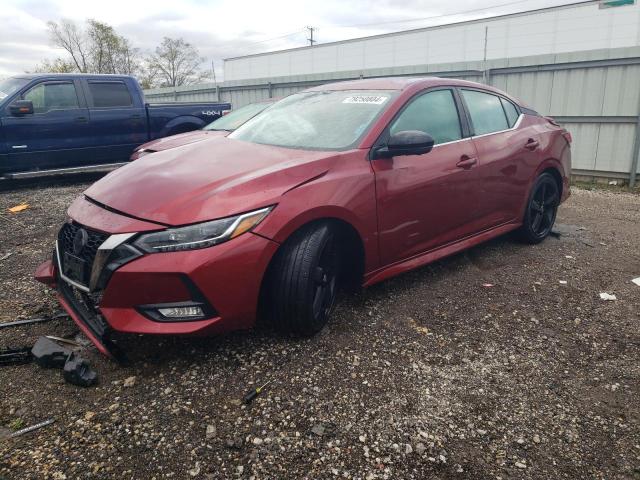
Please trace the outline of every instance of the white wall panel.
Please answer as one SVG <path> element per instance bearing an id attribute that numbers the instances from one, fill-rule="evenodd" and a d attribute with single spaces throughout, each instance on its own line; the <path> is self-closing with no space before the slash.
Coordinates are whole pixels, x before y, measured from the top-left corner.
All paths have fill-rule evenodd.
<path id="1" fill-rule="evenodd" d="M 640 45 L 640 4 L 604 9 L 599 9 L 596 1 L 583 4 L 545 9 L 537 11 L 377 36 L 230 59 L 225 60 L 225 80 L 252 79 L 313 73 L 325 73 L 376 68 L 483 60 L 485 31 L 487 26 L 487 59 L 495 59 L 634 46 Z"/>

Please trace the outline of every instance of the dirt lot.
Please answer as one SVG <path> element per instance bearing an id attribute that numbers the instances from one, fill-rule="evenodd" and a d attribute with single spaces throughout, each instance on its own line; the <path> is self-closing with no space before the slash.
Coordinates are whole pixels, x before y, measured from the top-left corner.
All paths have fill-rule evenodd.
<path id="1" fill-rule="evenodd" d="M 535 247 L 520 245 L 507 236 L 375 287 L 341 302 L 334 319 L 322 334 L 310 340 L 287 339 L 265 330 L 207 339 L 136 337 L 123 338 L 134 364 L 119 368 L 90 349 L 85 352 L 99 373 L 100 385 L 85 390 L 63 383 L 60 372 L 27 365 L 0 369 L 0 433 L 54 417 L 55 424 L 15 439 L 0 440 L 0 479 L 147 478 L 539 478 L 640 478 L 640 288 L 630 281 L 640 275 L 640 195 L 577 190 L 559 212 L 560 236 Z M 72 185 L 54 188 L 30 188 L 0 193 L 0 259 L 0 288 L 0 322 L 58 312 L 52 293 L 30 279 L 36 266 L 49 255 L 66 206 L 86 185 Z M 75 336 L 76 327 L 67 319 L 44 324 L 0 330 L 0 347 L 30 345 L 41 335 Z M 269 380 L 274 381 L 248 409 L 239 401 L 249 386 Z M 11 216 L 6 208 L 26 200 L 31 208 Z M 617 301 L 601 301 L 599 292 L 615 293 Z"/>

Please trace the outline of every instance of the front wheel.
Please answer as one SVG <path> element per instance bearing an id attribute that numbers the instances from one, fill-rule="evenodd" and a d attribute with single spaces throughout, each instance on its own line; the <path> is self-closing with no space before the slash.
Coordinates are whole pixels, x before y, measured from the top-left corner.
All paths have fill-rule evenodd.
<path id="1" fill-rule="evenodd" d="M 518 233 L 521 240 L 527 243 L 536 244 L 544 240 L 550 233 L 554 224 L 560 200 L 560 194 L 558 185 L 554 177 L 548 173 L 544 173 L 537 178 L 532 189 L 524 216 L 523 223 Z"/>
<path id="2" fill-rule="evenodd" d="M 280 249 L 271 268 L 266 301 L 269 306 L 268 313 L 271 321 L 278 329 L 299 335 L 310 336 L 318 332 L 326 325 L 335 302 L 340 271 L 340 262 L 336 230 L 327 221 L 310 225 L 295 233 Z"/>

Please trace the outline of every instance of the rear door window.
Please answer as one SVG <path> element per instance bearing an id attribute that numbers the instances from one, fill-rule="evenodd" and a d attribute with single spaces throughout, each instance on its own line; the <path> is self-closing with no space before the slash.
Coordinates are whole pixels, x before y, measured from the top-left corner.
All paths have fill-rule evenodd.
<path id="1" fill-rule="evenodd" d="M 468 90 L 462 89 L 462 94 L 470 114 L 475 136 L 506 130 L 510 128 L 505 111 L 502 106 L 501 98 L 495 95 L 474 90 Z"/>
<path id="2" fill-rule="evenodd" d="M 34 109 L 34 113 L 41 114 L 53 110 L 79 109 L 79 103 L 75 87 L 72 82 L 55 82 L 51 83 L 40 83 L 29 90 L 23 95 L 23 99 L 32 102 Z"/>
<path id="3" fill-rule="evenodd" d="M 519 117 L 519 113 L 514 105 L 509 101 L 501 97 L 502 104 L 507 117 L 508 123 L 510 128 L 514 126 L 516 122 Z"/>
<path id="4" fill-rule="evenodd" d="M 132 98 L 126 85 L 124 82 L 101 82 L 89 81 L 88 85 L 91 96 L 93 100 L 93 107 L 98 108 L 106 108 L 129 107 L 133 105 Z"/>
<path id="5" fill-rule="evenodd" d="M 410 130 L 418 130 L 427 133 L 433 137 L 435 144 L 445 143 L 461 139 L 462 135 L 459 115 L 452 92 L 449 88 L 425 93 L 410 101 L 408 105 L 393 122 L 390 128 L 390 135 L 401 131 Z"/>

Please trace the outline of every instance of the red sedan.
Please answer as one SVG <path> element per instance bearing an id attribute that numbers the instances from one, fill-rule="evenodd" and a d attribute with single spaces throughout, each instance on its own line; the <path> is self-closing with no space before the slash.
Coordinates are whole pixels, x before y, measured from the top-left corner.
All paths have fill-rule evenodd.
<path id="1" fill-rule="evenodd" d="M 570 133 L 500 90 L 470 82 L 436 78 L 390 78 L 344 82 L 312 88 L 281 100 L 228 135 L 155 153 L 114 171 L 90 187 L 69 207 L 69 220 L 60 230 L 53 259 L 40 266 L 36 278 L 56 288 L 61 304 L 104 354 L 114 355 L 111 331 L 160 334 L 207 334 L 252 327 L 260 314 L 280 329 L 302 335 L 316 334 L 328 321 L 339 287 L 367 286 L 516 229 L 525 242 L 540 243 L 551 231 L 559 204 L 569 196 Z"/>

